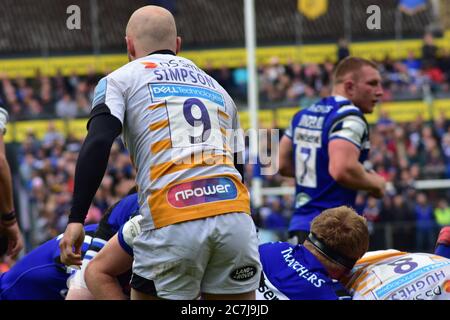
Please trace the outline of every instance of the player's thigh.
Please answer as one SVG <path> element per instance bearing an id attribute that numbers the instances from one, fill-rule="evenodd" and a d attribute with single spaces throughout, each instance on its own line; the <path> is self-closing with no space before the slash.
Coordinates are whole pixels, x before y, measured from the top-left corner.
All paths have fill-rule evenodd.
<path id="1" fill-rule="evenodd" d="M 202 299 L 205 300 L 256 300 L 256 294 L 254 289 L 253 291 L 240 294 L 212 294 L 202 293 Z"/>
<path id="2" fill-rule="evenodd" d="M 138 291 L 165 299 L 195 299 L 200 293 L 200 285 L 209 257 L 210 251 L 208 238 L 211 230 L 207 227 L 207 219 L 200 219 L 176 224 L 150 231 L 143 231 L 135 240 L 133 244 L 134 257 L 132 287 Z"/>
<path id="3" fill-rule="evenodd" d="M 242 213 L 231 213 L 215 217 L 215 229 L 212 237 L 214 244 L 210 259 L 202 282 L 202 293 L 212 295 L 244 295 L 248 294 L 252 297 L 252 292 L 258 288 L 261 271 L 258 248 L 258 240 L 255 226 L 252 219 L 248 214 Z M 230 298 L 238 298 L 238 296 Z"/>

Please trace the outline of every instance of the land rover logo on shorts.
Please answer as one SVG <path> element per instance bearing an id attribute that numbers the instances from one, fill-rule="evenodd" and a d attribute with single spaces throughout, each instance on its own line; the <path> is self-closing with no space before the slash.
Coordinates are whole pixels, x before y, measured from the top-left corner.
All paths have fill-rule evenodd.
<path id="1" fill-rule="evenodd" d="M 235 280 L 238 281 L 245 281 L 251 278 L 255 275 L 257 271 L 256 267 L 252 266 L 246 266 L 234 270 L 230 273 L 230 277 Z"/>
<path id="2" fill-rule="evenodd" d="M 207 179 L 203 179 L 179 184 L 171 187 L 167 193 L 167 199 L 170 204 L 171 205 L 176 208 L 181 208 L 201 204 L 235 199 L 237 196 L 237 187 L 231 179 L 227 178 L 211 178 Z"/>

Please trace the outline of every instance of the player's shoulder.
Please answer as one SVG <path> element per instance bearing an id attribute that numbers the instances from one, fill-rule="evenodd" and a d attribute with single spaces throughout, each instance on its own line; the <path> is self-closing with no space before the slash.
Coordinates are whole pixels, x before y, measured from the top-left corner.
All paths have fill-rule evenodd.
<path id="1" fill-rule="evenodd" d="M 108 74 L 103 78 L 101 79 L 108 79 L 106 80 L 112 79 L 118 82 L 122 81 L 120 80 L 125 80 L 131 77 L 136 70 L 140 67 L 143 68 L 146 66 L 142 65 L 141 59 L 139 59 L 129 62 L 113 71 Z"/>
<path id="2" fill-rule="evenodd" d="M 331 96 L 330 98 L 333 102 L 335 115 L 340 116 L 349 114 L 358 115 L 362 117 L 363 117 L 363 113 L 353 102 L 346 98 L 338 95 L 336 96 Z"/>
<path id="3" fill-rule="evenodd" d="M 408 253 L 393 249 L 386 249 L 388 250 L 383 250 L 369 251 L 364 254 L 362 258 L 360 258 L 357 262 L 357 264 L 362 264 L 373 263 L 388 259 L 393 257 L 407 255 L 405 254 L 410 254 Z"/>

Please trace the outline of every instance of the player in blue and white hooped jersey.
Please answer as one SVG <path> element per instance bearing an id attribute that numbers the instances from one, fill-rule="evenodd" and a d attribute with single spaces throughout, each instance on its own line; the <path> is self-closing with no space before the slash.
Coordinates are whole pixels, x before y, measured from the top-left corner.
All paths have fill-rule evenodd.
<path id="1" fill-rule="evenodd" d="M 384 191 L 385 181 L 378 175 L 365 169 L 363 163 L 367 159 L 370 146 L 369 139 L 369 127 L 364 115 L 373 111 L 375 105 L 383 94 L 380 75 L 375 64 L 365 59 L 350 57 L 340 62 L 335 70 L 332 96 L 324 98 L 311 106 L 302 110 L 295 114 L 291 123 L 281 140 L 279 159 L 281 175 L 296 177 L 296 194 L 295 209 L 289 227 L 290 236 L 298 239 L 293 243 L 302 243 L 308 234 L 311 220 L 325 209 L 343 205 L 354 206 L 357 190 L 364 190 L 376 197 L 381 197 Z"/>
<path id="2" fill-rule="evenodd" d="M 83 264 L 80 270 L 68 267 L 61 263 L 59 244 L 62 235 L 50 240 L 36 248 L 21 259 L 7 272 L 0 275 L 0 300 L 56 300 L 63 299 L 67 296 L 73 299 L 87 299 L 91 297 L 84 284 L 83 272 L 89 262 L 103 246 L 119 229 L 130 217 L 138 213 L 137 193 L 133 193 L 110 207 L 103 217 L 99 224 L 85 226 L 86 235 L 82 247 Z M 131 275 L 130 273 L 124 282 L 128 283 Z"/>
<path id="3" fill-rule="evenodd" d="M 59 242 L 62 237 L 62 234 L 39 246 L 23 257 L 8 271 L 0 275 L 0 300 L 64 300 L 67 293 L 69 276 L 76 270 L 61 263 L 60 258 Z M 94 224 L 85 227 L 85 237 L 81 249 L 83 256 L 87 250 L 92 241 L 92 237 L 98 225 Z"/>

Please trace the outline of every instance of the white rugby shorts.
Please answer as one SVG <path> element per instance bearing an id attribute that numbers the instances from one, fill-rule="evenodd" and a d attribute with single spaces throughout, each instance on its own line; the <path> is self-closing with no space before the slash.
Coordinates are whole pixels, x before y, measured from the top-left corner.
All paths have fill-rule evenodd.
<path id="1" fill-rule="evenodd" d="M 138 276 L 153 282 L 158 298 L 178 300 L 185 299 L 196 299 L 201 293 L 214 294 L 237 294 L 249 292 L 257 289 L 259 285 L 261 270 L 259 258 L 257 233 L 252 219 L 247 213 L 235 212 L 179 223 L 158 229 L 144 231 L 134 240 L 133 247 L 134 254 L 133 273 Z"/>

